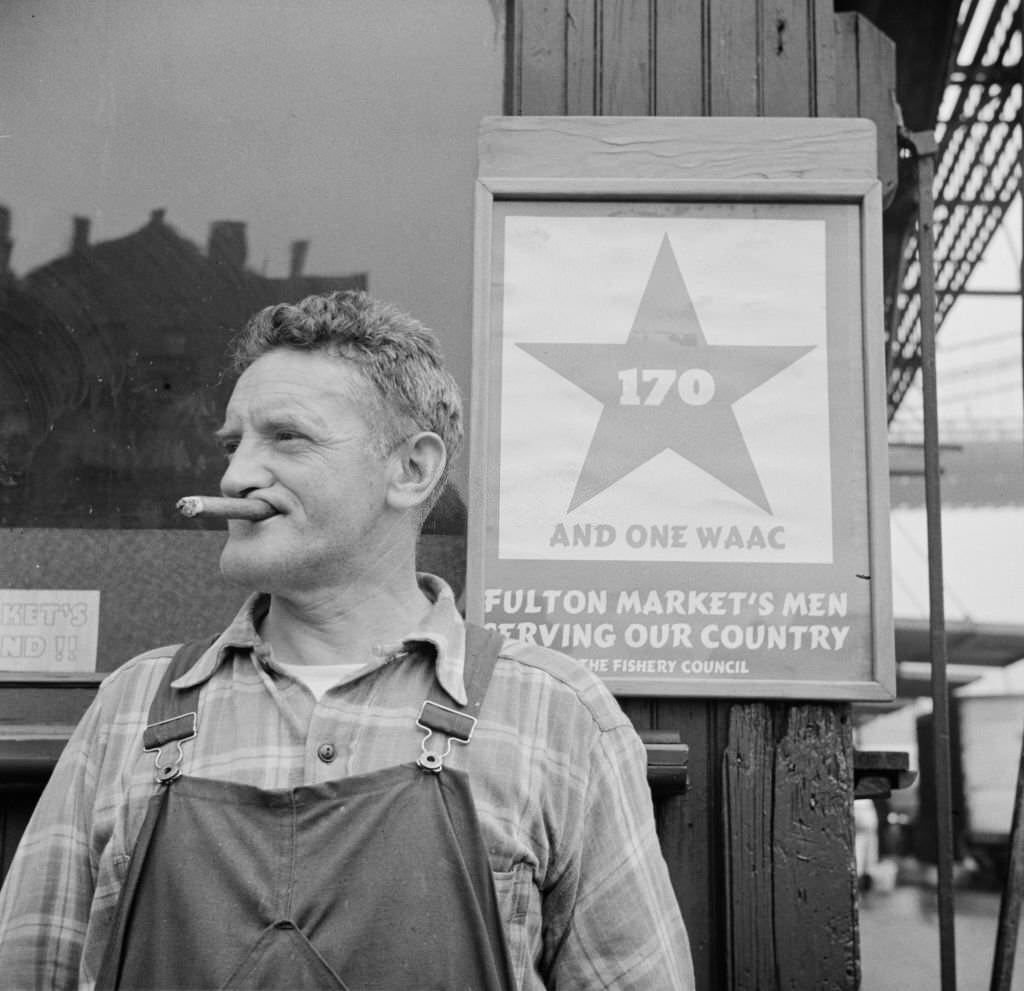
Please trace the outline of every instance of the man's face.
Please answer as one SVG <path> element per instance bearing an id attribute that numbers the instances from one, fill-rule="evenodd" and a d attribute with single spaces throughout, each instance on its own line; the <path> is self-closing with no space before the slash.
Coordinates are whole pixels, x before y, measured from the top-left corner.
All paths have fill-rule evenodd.
<path id="1" fill-rule="evenodd" d="M 365 387 L 361 372 L 348 361 L 323 354 L 280 349 L 260 357 L 240 376 L 227 406 L 224 425 L 219 434 L 230 461 L 221 481 L 222 493 L 233 497 L 258 496 L 278 510 L 278 514 L 260 522 L 232 520 L 220 567 L 227 578 L 258 590 L 282 593 L 325 590 L 367 577 L 365 569 L 381 558 L 396 526 L 385 505 L 390 460 L 374 452 L 372 431 L 356 398 Z"/>

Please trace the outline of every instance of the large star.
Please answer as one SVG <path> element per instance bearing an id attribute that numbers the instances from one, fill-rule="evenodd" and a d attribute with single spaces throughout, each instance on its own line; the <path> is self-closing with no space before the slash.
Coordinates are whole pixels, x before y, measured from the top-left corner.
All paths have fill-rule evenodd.
<path id="1" fill-rule="evenodd" d="M 812 350 L 810 346 L 708 345 L 667 235 L 664 237 L 628 337 L 622 344 L 578 343 L 527 343 L 518 346 L 599 401 L 604 406 L 569 506 L 570 512 L 665 450 L 672 450 L 770 514 L 771 509 L 733 409 L 733 404 Z"/>

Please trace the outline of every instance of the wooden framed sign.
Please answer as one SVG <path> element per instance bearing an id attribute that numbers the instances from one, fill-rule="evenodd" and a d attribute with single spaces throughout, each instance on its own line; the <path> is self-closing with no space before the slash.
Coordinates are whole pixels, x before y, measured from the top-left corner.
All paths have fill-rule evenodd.
<path id="1" fill-rule="evenodd" d="M 881 209 L 872 124 L 858 119 L 498 118 L 482 124 L 478 183 L 474 374 L 467 612 L 471 619 L 578 657 L 621 695 L 886 699 L 894 689 L 880 261 Z"/>

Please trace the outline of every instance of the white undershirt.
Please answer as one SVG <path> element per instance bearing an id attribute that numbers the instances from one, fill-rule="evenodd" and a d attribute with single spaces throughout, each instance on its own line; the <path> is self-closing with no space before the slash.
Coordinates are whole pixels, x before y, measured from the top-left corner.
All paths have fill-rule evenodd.
<path id="1" fill-rule="evenodd" d="M 348 664 L 335 664 L 313 665 L 286 663 L 275 661 L 275 666 L 285 673 L 306 685 L 318 702 L 325 693 L 345 678 L 367 667 L 363 663 Z"/>

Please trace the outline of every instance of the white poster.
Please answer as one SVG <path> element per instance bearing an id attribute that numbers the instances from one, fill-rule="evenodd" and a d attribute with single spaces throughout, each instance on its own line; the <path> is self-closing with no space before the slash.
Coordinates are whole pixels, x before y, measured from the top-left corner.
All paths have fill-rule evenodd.
<path id="1" fill-rule="evenodd" d="M 0 670 L 5 671 L 71 674 L 96 671 L 100 592 L 95 590 L 0 589 Z"/>
<path id="2" fill-rule="evenodd" d="M 763 217 L 508 216 L 505 221 L 498 550 L 501 559 L 829 564 L 833 559 L 825 220 Z"/>

